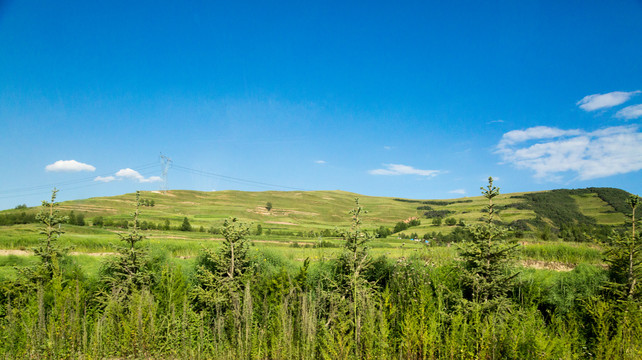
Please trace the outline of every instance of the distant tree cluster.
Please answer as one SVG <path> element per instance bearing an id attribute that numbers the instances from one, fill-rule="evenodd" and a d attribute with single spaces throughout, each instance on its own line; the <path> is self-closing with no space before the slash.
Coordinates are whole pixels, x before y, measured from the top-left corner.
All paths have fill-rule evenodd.
<path id="1" fill-rule="evenodd" d="M 23 224 L 34 223 L 38 222 L 36 218 L 36 215 L 32 213 L 28 213 L 23 211 L 24 212 L 14 213 L 0 214 L 0 226 L 7 226 L 19 224 Z"/>
<path id="2" fill-rule="evenodd" d="M 92 226 L 99 227 L 112 227 L 126 229 L 133 227 L 133 223 L 127 220 L 123 219 L 107 219 L 102 216 L 96 216 L 91 221 Z M 156 223 L 152 221 L 143 220 L 137 223 L 137 228 L 140 230 L 163 230 L 168 231 L 173 229 L 172 227 L 169 219 L 165 219 L 162 223 Z M 183 230 L 183 225 L 173 228 L 178 230 L 189 231 L 193 230 Z M 205 232 L 205 228 L 201 231 L 200 227 L 197 231 Z M 140 206 L 143 206 L 143 199 Z M 189 219 L 188 222 L 189 225 Z"/>
<path id="3" fill-rule="evenodd" d="M 455 200 L 416 200 L 406 199 L 394 198 L 393 200 L 401 202 L 412 203 L 418 203 L 427 205 L 444 206 L 461 203 L 471 203 L 472 201 L 471 199 Z"/>
<path id="4" fill-rule="evenodd" d="M 155 205 L 155 200 L 153 199 L 141 199 L 141 206 L 152 207 L 156 206 Z"/>
<path id="5" fill-rule="evenodd" d="M 72 210 L 69 214 L 67 218 L 67 224 L 79 226 L 85 226 L 86 224 L 84 217 L 84 214 L 81 213 L 77 214 Z"/>
<path id="6" fill-rule="evenodd" d="M 127 220 L 111 219 L 106 219 L 102 216 L 98 216 L 93 218 L 91 222 L 92 226 L 99 227 L 114 227 L 118 228 L 127 229 L 130 227 L 129 221 Z"/>
<path id="7" fill-rule="evenodd" d="M 444 234 L 440 232 L 435 232 L 425 233 L 422 238 L 430 241 L 434 244 L 437 245 L 453 243 L 459 243 L 471 240 L 470 239 L 470 234 L 464 227 L 458 226 L 451 232 L 447 234 Z"/>
<path id="8" fill-rule="evenodd" d="M 438 206 L 445 206 L 455 204 L 466 203 L 470 203 L 473 201 L 469 199 L 464 199 L 466 200 L 430 200 L 422 201 L 422 204 Z"/>
<path id="9" fill-rule="evenodd" d="M 382 225 L 377 229 L 375 231 L 375 237 L 378 238 L 385 238 L 388 236 L 392 234 L 392 230 Z"/>
<path id="10" fill-rule="evenodd" d="M 576 201 L 570 195 L 582 194 L 569 190 L 555 190 L 547 192 L 531 193 L 522 195 L 521 198 L 525 199 L 532 210 L 540 217 L 549 219 L 558 230 L 564 225 L 575 224 L 579 224 L 596 225 L 596 219 L 585 216 L 580 211 Z"/>
<path id="11" fill-rule="evenodd" d="M 426 218 L 443 218 L 455 212 L 448 210 L 430 210 L 423 213 Z"/>
<path id="12" fill-rule="evenodd" d="M 456 219 L 451 217 L 452 218 L 448 218 L 444 221 L 447 226 L 453 226 L 457 225 L 457 221 Z"/>
<path id="13" fill-rule="evenodd" d="M 406 230 L 411 227 L 418 226 L 422 223 L 419 219 L 414 218 L 407 221 L 401 221 L 396 223 L 392 231 L 392 233 L 398 233 L 402 231 Z"/>
<path id="14" fill-rule="evenodd" d="M 433 207 L 429 205 L 421 205 L 423 206 L 419 206 L 415 209 L 420 210 L 426 210 L 428 211 L 433 210 Z"/>

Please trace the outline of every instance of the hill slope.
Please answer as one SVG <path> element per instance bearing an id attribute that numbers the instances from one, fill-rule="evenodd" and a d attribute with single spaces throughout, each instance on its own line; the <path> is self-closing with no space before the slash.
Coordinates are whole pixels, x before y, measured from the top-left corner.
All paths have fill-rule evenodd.
<path id="1" fill-rule="evenodd" d="M 219 226 L 226 217 L 235 217 L 273 231 L 320 231 L 349 225 L 347 211 L 353 207 L 356 196 L 369 213 L 364 218 L 365 226 L 371 228 L 382 226 L 392 228 L 396 223 L 415 217 L 423 221 L 421 226 L 411 229 L 420 234 L 433 231 L 448 233 L 454 227 L 443 225 L 433 225 L 431 219 L 436 217 L 450 218 L 467 223 L 477 222 L 482 217 L 486 201 L 481 197 L 470 197 L 446 200 L 421 200 L 366 196 L 342 191 L 313 191 L 309 192 L 293 191 L 284 192 L 280 191 L 253 192 L 231 191 L 206 192 L 182 190 L 173 190 L 164 194 L 157 192 L 141 192 L 141 197 L 155 205 L 143 207 L 141 220 L 158 226 L 169 220 L 172 227 L 178 227 L 186 216 L 194 228 L 202 227 L 206 229 Z M 504 194 L 500 195 L 495 202 L 499 211 L 497 219 L 507 225 L 512 225 L 528 230 L 544 224 L 556 230 L 573 225 L 593 226 L 623 224 L 627 210 L 624 201 L 629 194 L 622 190 L 610 188 L 590 188 L 586 189 Z M 75 215 L 82 214 L 89 223 L 101 215 L 105 220 L 116 222 L 129 220 L 134 204 L 134 194 L 125 194 L 119 196 L 92 198 L 60 203 L 60 209 L 63 213 L 74 211 Z M 7 210 L 0 212 L 0 224 L 23 214 L 35 214 L 37 208 Z M 265 206 L 268 202 L 273 206 L 269 211 Z"/>

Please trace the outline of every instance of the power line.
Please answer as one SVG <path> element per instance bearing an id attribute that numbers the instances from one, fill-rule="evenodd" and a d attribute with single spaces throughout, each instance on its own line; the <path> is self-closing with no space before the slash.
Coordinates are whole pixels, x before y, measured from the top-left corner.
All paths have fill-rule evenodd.
<path id="1" fill-rule="evenodd" d="M 36 195 L 41 193 L 45 190 L 49 190 L 55 187 L 60 189 L 71 190 L 101 184 L 95 181 L 96 176 L 109 176 L 115 174 L 112 172 L 103 174 L 77 179 L 60 182 L 49 184 L 18 188 L 4 190 L 0 190 L 0 198 L 9 198 L 32 195 Z M 151 173 L 148 170 L 159 165 L 156 163 L 149 163 L 134 167 L 134 170 L 144 173 L 140 175 L 147 175 Z M 66 186 L 76 185 L 84 183 L 89 183 L 89 185 L 67 188 Z"/>
<path id="2" fill-rule="evenodd" d="M 112 176 L 115 172 L 110 172 L 99 175 L 49 184 L 2 190 L 0 190 L 0 199 L 5 199 L 37 195 L 56 187 L 62 190 L 69 191 L 103 184 L 95 181 L 97 176 Z M 308 189 L 268 183 L 224 175 L 202 170 L 198 170 L 179 165 L 174 164 L 171 159 L 161 154 L 161 160 L 163 180 L 163 190 L 167 192 L 167 172 L 170 167 L 174 168 L 180 171 L 205 177 L 214 178 L 234 183 L 246 185 L 252 185 L 270 189 L 283 189 L 301 191 L 311 191 Z M 157 172 L 151 169 L 158 168 L 158 163 L 149 163 L 132 168 L 144 176 L 150 175 Z"/>
<path id="3" fill-rule="evenodd" d="M 236 183 L 245 184 L 250 184 L 259 186 L 267 188 L 278 188 L 301 191 L 312 191 L 307 189 L 273 184 L 267 183 L 251 180 L 228 176 L 200 170 L 193 169 L 178 165 L 174 164 L 173 167 L 178 170 L 190 173 L 207 177 L 216 178 Z"/>

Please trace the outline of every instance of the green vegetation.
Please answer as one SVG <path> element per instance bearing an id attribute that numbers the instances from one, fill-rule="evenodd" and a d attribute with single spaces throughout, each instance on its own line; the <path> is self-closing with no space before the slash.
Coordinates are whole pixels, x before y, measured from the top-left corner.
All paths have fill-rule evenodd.
<path id="1" fill-rule="evenodd" d="M 636 230 L 636 224 L 638 220 L 636 216 L 636 209 L 640 203 L 640 198 L 636 195 L 630 197 L 627 202 L 631 209 L 631 232 L 619 233 L 613 236 L 609 249 L 606 253 L 609 266 L 609 280 L 608 287 L 612 296 L 621 301 L 632 302 L 641 298 L 642 294 L 640 287 L 642 280 L 642 243 Z"/>
<path id="2" fill-rule="evenodd" d="M 465 242 L 459 249 L 459 254 L 463 260 L 462 269 L 462 281 L 465 299 L 479 306 L 480 311 L 489 311 L 507 307 L 506 293 L 512 286 L 512 281 L 517 274 L 511 272 L 510 268 L 514 259 L 514 252 L 518 245 L 509 243 L 505 241 L 506 230 L 493 223 L 493 218 L 495 211 L 493 199 L 499 195 L 499 189 L 493 185 L 493 179 L 489 176 L 487 188 L 481 188 L 483 196 L 488 200 L 486 223 L 469 227 L 471 241 Z"/>
<path id="3" fill-rule="evenodd" d="M 32 214 L 39 223 L 13 223 L 0 228 L 0 248 L 6 252 L 0 259 L 0 349 L 4 358 L 190 358 L 358 359 L 369 358 L 447 359 L 638 359 L 642 357 L 642 310 L 639 284 L 642 279 L 642 254 L 636 209 L 640 198 L 630 196 L 626 213 L 619 212 L 593 190 L 561 192 L 551 195 L 501 195 L 490 178 L 481 198 L 436 201 L 362 197 L 355 203 L 353 194 L 338 192 L 287 193 L 181 192 L 135 194 L 135 213 L 130 215 L 133 195 L 60 203 L 44 202 L 37 216 L 35 209 L 11 209 L 0 215 Z M 418 220 L 426 206 L 453 214 L 442 221 L 423 224 Z M 79 225 L 78 214 L 84 214 L 92 226 Z M 266 197 L 280 206 L 269 210 L 264 206 Z M 393 230 L 399 222 L 408 226 L 391 237 Z M 64 217 L 74 211 L 75 223 Z M 630 219 L 624 228 L 624 214 Z"/>
<path id="4" fill-rule="evenodd" d="M 555 190 L 548 192 L 544 192 L 525 194 L 520 197 L 527 200 L 527 204 L 533 209 L 540 219 L 547 218 L 555 227 L 560 228 L 568 224 L 587 224 L 591 225 L 595 224 L 595 220 L 581 213 L 576 201 L 570 196 L 576 192 L 569 190 Z"/>

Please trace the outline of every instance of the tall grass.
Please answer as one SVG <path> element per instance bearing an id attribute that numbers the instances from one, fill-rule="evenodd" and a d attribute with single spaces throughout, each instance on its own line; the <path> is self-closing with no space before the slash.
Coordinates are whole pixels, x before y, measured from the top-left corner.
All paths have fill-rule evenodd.
<path id="1" fill-rule="evenodd" d="M 527 259 L 533 259 L 537 260 L 559 262 L 569 264 L 575 264 L 586 263 L 597 264 L 603 261 L 603 255 L 601 249 L 594 247 L 590 247 L 585 244 L 579 244 L 560 242 L 546 242 L 542 243 L 526 243 L 521 249 L 522 258 Z"/>
<path id="2" fill-rule="evenodd" d="M 616 311 L 614 304 L 596 298 L 599 294 L 599 281 L 574 292 L 573 306 L 566 306 L 557 296 L 566 289 L 577 287 L 595 275 L 591 267 L 557 275 L 536 272 L 525 274 L 514 292 L 514 311 L 487 314 L 468 310 L 459 306 L 458 274 L 449 266 L 433 267 L 420 257 L 394 262 L 385 286 L 376 288 L 367 296 L 360 296 L 358 325 L 354 321 L 348 300 L 325 286 L 329 267 L 319 262 L 302 288 L 295 281 L 295 268 L 277 253 L 262 253 L 266 261 L 244 292 L 239 303 L 226 309 L 199 310 L 193 306 L 190 296 L 191 283 L 189 272 L 173 262 L 166 262 L 158 273 L 154 287 L 134 292 L 127 300 L 111 296 L 103 305 L 93 302 L 92 281 L 57 277 L 48 285 L 34 288 L 24 287 L 24 293 L 10 292 L 3 285 L 0 324 L 0 352 L 8 359 L 41 358 L 160 358 L 209 359 L 213 358 L 298 359 L 399 359 L 560 359 L 609 358 L 638 359 L 641 354 L 642 311 L 639 306 L 629 306 L 626 311 Z M 556 289 L 543 294 L 533 293 L 535 287 Z M 362 337 L 355 339 L 354 332 L 357 326 Z M 539 307 L 548 304 L 545 310 Z"/>

